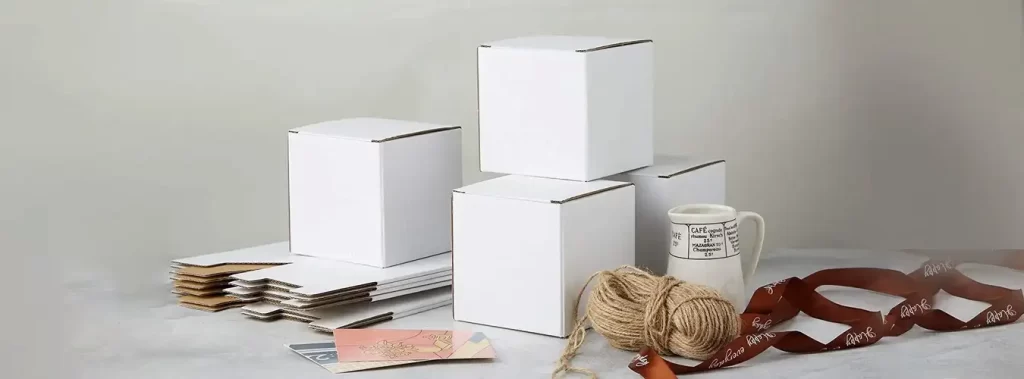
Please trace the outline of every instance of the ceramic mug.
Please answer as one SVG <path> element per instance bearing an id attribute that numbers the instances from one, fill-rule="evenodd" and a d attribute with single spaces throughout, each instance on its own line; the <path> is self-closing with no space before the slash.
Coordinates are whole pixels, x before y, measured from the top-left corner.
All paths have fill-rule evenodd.
<path id="1" fill-rule="evenodd" d="M 683 281 L 705 285 L 715 289 L 728 298 L 738 312 L 742 312 L 746 305 L 746 285 L 756 269 L 763 244 L 764 234 L 764 219 L 755 212 L 739 211 L 729 206 L 714 204 L 690 204 L 676 207 L 667 212 L 671 223 L 671 238 L 667 274 Z M 743 270 L 739 244 L 739 224 L 748 219 L 753 220 L 756 225 L 755 245 L 750 255 L 747 270 Z"/>

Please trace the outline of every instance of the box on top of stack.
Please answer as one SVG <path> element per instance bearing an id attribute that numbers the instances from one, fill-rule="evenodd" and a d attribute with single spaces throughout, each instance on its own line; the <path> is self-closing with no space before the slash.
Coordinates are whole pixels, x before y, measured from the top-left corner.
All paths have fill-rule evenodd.
<path id="1" fill-rule="evenodd" d="M 650 165 L 653 158 L 653 117 L 654 49 L 652 40 L 641 39 L 571 36 L 530 36 L 491 42 L 478 47 L 478 90 L 480 161 L 480 171 L 582 181 L 592 180 Z"/>
<path id="2" fill-rule="evenodd" d="M 530 36 L 487 43 L 478 48 L 478 87 L 481 171 L 511 174 L 458 189 L 453 194 L 454 316 L 458 320 L 562 337 L 568 335 L 576 318 L 575 299 L 592 273 L 635 263 L 636 231 L 636 192 L 633 183 L 600 179 L 653 164 L 653 41 L 645 39 L 568 36 Z"/>

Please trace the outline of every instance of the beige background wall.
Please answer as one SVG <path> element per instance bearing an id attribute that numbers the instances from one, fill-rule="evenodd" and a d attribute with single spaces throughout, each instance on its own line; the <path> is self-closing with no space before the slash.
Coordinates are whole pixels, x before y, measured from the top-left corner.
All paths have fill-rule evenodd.
<path id="1" fill-rule="evenodd" d="M 722 156 L 729 160 L 729 203 L 762 213 L 768 221 L 768 246 L 893 248 L 937 246 L 1024 247 L 1024 135 L 1021 0 L 938 1 L 648 1 L 136 0 L 42 2 L 1 0 L 0 103 L 3 237 L 9 256 L 56 257 L 69 268 L 81 261 L 117 272 L 140 263 L 285 239 L 286 235 L 285 130 L 324 119 L 371 115 L 465 125 L 465 181 L 485 179 L 476 167 L 475 46 L 484 41 L 532 33 L 589 34 L 654 38 L 657 51 L 657 151 Z"/>

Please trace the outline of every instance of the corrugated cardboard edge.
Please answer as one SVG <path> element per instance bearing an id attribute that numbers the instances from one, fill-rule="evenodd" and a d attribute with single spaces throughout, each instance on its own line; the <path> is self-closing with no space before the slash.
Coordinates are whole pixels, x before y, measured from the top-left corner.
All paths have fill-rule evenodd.
<path id="1" fill-rule="evenodd" d="M 443 127 L 424 130 L 390 137 L 378 140 L 372 140 L 371 142 L 379 143 L 417 136 L 421 135 L 430 134 L 447 131 L 453 130 L 457 130 L 461 129 L 461 126 L 451 126 L 447 127 Z"/>
<path id="2" fill-rule="evenodd" d="M 333 298 L 338 298 L 354 294 L 363 293 L 368 293 L 378 291 L 390 292 L 394 290 L 399 290 L 403 288 L 410 288 L 425 284 L 423 283 L 433 283 L 446 280 L 450 282 L 451 271 L 447 270 L 442 272 L 419 276 L 412 278 L 396 281 L 383 285 L 378 285 L 375 281 L 372 286 L 359 287 L 348 290 L 338 290 L 312 296 L 310 296 L 289 291 L 289 296 L 293 299 L 299 301 L 312 302 L 321 301 Z"/>
<path id="3" fill-rule="evenodd" d="M 653 43 L 653 39 L 644 39 L 638 40 L 626 41 L 584 49 L 578 49 L 574 52 L 585 53 L 603 50 L 626 46 L 644 43 Z M 493 46 L 485 44 L 482 44 L 478 47 L 483 48 L 490 48 Z"/>
<path id="4" fill-rule="evenodd" d="M 698 170 L 718 164 L 722 164 L 726 162 L 725 160 L 717 160 L 711 161 L 706 163 L 695 166 L 690 167 L 674 173 L 667 175 L 659 175 L 658 178 L 669 178 L 687 173 Z"/>
<path id="5" fill-rule="evenodd" d="M 453 130 L 457 130 L 463 127 L 456 125 L 454 126 L 448 126 L 429 129 L 408 133 L 393 136 L 381 139 L 373 139 L 368 142 L 379 143 L 417 136 L 422 135 L 435 133 Z M 300 134 L 297 130 L 289 130 L 289 134 L 290 133 Z"/>
<path id="6" fill-rule="evenodd" d="M 455 286 L 454 282 L 456 277 L 455 272 L 454 258 L 455 254 L 454 235 L 454 204 L 455 198 L 454 193 L 461 193 L 460 191 L 454 190 L 452 194 L 451 201 L 451 217 L 450 221 L 451 225 L 450 230 L 450 245 L 452 252 L 451 257 L 452 277 L 451 281 L 452 283 L 451 287 L 453 307 L 452 305 L 452 319 L 454 320 L 454 313 Z"/>
<path id="7" fill-rule="evenodd" d="M 338 327 L 337 329 L 352 329 L 365 327 L 388 321 L 393 320 L 393 312 L 388 312 L 383 314 L 377 315 Z M 315 324 L 318 321 L 313 321 L 308 325 L 310 329 L 318 332 L 329 333 L 333 333 L 334 329 Z"/>
<path id="8" fill-rule="evenodd" d="M 559 204 L 563 204 L 572 201 L 584 198 L 598 194 L 635 185 L 632 183 L 621 183 L 621 184 L 592 191 L 560 200 L 549 200 L 548 203 Z M 455 193 L 466 195 L 466 192 L 457 189 L 452 191 Z M 525 201 L 544 202 L 539 200 L 519 199 Z M 454 250 L 453 252 L 453 264 L 454 262 Z M 453 272 L 454 270 L 454 264 L 453 266 Z"/>
<path id="9" fill-rule="evenodd" d="M 641 40 L 637 40 L 621 42 L 612 44 L 595 47 L 586 49 L 581 49 L 575 51 L 581 53 L 586 53 L 603 50 L 645 43 L 653 43 L 653 40 L 649 39 L 645 39 Z"/>
<path id="10" fill-rule="evenodd" d="M 385 289 L 383 293 L 373 294 L 379 289 L 375 289 L 364 291 L 353 291 L 330 296 L 307 300 L 293 297 L 281 304 L 283 304 L 292 309 L 314 309 L 337 303 L 360 298 L 374 298 L 387 295 L 396 292 L 405 291 L 425 287 L 435 286 L 441 284 L 451 285 L 452 281 L 448 279 L 435 278 L 424 281 L 428 283 L 417 282 L 412 285 L 406 285 L 395 288 Z M 411 294 L 427 291 L 422 291 L 410 293 Z"/>
<path id="11" fill-rule="evenodd" d="M 291 163 L 290 156 L 291 142 L 291 138 L 289 134 L 286 143 L 286 150 L 285 154 L 286 166 L 286 178 L 287 220 L 288 249 L 289 253 L 294 254 L 292 240 L 292 218 L 291 214 L 292 206 L 292 202 L 291 187 L 292 187 L 290 171 Z M 297 131 L 289 130 L 289 133 L 294 133 L 298 134 Z"/>
<path id="12" fill-rule="evenodd" d="M 274 321 L 279 319 L 283 316 L 279 314 L 271 315 L 263 315 L 256 313 L 247 311 L 243 309 L 239 312 L 244 316 L 254 320 L 263 321 Z"/>
<path id="13" fill-rule="evenodd" d="M 221 264 L 210 266 L 189 266 L 176 270 L 173 274 L 191 276 L 201 278 L 219 278 L 241 273 L 279 266 L 280 264 L 241 263 L 243 264 Z"/>
<path id="14" fill-rule="evenodd" d="M 219 312 L 227 309 L 231 309 L 240 307 L 246 304 L 230 304 L 218 307 L 206 307 L 204 306 L 185 303 L 179 303 L 179 307 L 180 306 L 191 309 L 209 312 Z"/>
<path id="15" fill-rule="evenodd" d="M 558 204 L 563 204 L 572 201 L 588 197 L 602 193 L 611 191 L 635 185 L 632 183 L 621 183 L 621 184 L 600 189 L 592 191 L 582 194 L 570 197 L 566 199 L 560 200 L 551 200 L 551 203 Z"/>
<path id="16" fill-rule="evenodd" d="M 476 76 L 476 99 L 477 139 L 477 145 L 478 149 L 477 156 L 478 171 L 483 172 L 482 167 L 481 141 L 482 129 L 480 119 L 480 80 L 479 69 L 480 65 L 479 60 L 480 53 L 478 48 L 476 56 L 476 64 L 477 70 L 475 70 Z M 489 45 L 480 45 L 484 48 L 489 48 Z"/>

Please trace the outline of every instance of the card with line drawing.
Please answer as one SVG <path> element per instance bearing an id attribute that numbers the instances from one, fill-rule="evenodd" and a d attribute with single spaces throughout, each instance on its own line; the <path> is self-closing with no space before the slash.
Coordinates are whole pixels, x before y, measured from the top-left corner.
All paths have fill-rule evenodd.
<path id="1" fill-rule="evenodd" d="M 402 361 L 414 361 L 456 359 L 486 359 L 495 357 L 495 352 L 489 341 L 482 333 L 467 331 L 435 330 L 362 329 L 339 329 L 334 331 L 335 345 L 339 362 Z"/>

